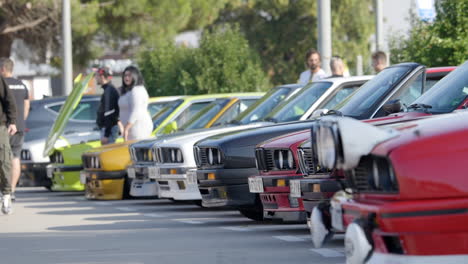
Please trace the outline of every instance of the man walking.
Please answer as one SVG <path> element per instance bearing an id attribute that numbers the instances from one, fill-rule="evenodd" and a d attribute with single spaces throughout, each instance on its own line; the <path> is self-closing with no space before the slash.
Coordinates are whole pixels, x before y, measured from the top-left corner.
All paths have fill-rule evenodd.
<path id="1" fill-rule="evenodd" d="M 13 72 L 14 64 L 12 60 L 8 58 L 0 58 L 0 74 L 4 79 L 14 98 L 16 107 L 16 124 L 17 132 L 9 137 L 10 147 L 13 155 L 11 165 L 11 198 L 13 201 L 16 199 L 15 194 L 16 186 L 19 180 L 21 172 L 20 156 L 24 140 L 25 121 L 29 113 L 30 104 L 29 99 L 29 93 L 27 88 L 24 83 L 17 79 L 13 78 Z"/>
<path id="2" fill-rule="evenodd" d="M 107 144 L 114 143 L 119 133 L 119 128 L 118 124 L 119 118 L 119 108 L 118 104 L 119 94 L 116 88 L 112 85 L 111 80 L 111 74 L 110 69 L 106 67 L 103 67 L 98 69 L 96 77 L 97 83 L 102 86 L 104 91 L 101 97 L 100 105 L 97 114 L 97 118 L 96 122 L 101 131 L 101 144 Z"/>
<path id="3" fill-rule="evenodd" d="M 9 141 L 9 136 L 16 134 L 16 108 L 14 99 L 12 94 L 8 87 L 8 86 L 4 79 L 0 76 L 0 191 L 3 195 L 2 200 L 2 207 L 1 209 L 4 214 L 12 214 L 11 197 L 11 185 L 9 179 L 11 176 L 11 151 Z"/>
<path id="4" fill-rule="evenodd" d="M 317 81 L 326 77 L 326 73 L 325 72 L 321 67 L 321 58 L 319 52 L 314 49 L 310 49 L 306 54 L 305 59 L 305 63 L 307 67 L 307 70 L 301 73 L 298 82 L 300 84 L 306 85 L 307 84 L 314 81 Z"/>

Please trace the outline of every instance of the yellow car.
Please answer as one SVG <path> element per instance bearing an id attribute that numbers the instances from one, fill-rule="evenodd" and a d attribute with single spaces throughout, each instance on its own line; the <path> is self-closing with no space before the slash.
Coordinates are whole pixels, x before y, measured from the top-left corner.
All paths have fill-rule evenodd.
<path id="1" fill-rule="evenodd" d="M 169 131 L 182 130 L 178 134 L 219 125 L 225 124 L 261 97 L 264 93 L 245 93 L 241 94 L 224 94 L 212 95 L 190 96 L 183 99 L 184 103 L 180 104 L 171 114 L 167 114 L 169 119 L 162 122 L 165 126 L 156 128 L 157 132 L 153 132 L 158 138 L 171 137 L 171 135 L 163 135 Z M 85 196 L 89 199 L 112 200 L 128 198 L 131 182 L 128 180 L 126 168 L 131 164 L 129 149 L 129 145 L 136 141 L 130 141 L 123 143 L 110 145 L 90 150 L 82 154 L 83 166 L 84 170 L 80 173 L 81 183 L 85 184 Z"/>

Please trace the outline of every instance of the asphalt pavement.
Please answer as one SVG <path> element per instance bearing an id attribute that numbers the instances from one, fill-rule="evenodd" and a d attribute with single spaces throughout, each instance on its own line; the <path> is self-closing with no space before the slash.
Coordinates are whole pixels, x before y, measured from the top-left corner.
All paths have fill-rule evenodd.
<path id="1" fill-rule="evenodd" d="M 38 264 L 43 263 L 77 264 L 88 263 L 95 264 L 190 263 L 217 264 L 270 263 L 299 263 L 336 264 L 345 262 L 342 236 L 338 236 L 321 249 L 314 250 L 306 224 L 281 224 L 269 222 L 256 222 L 243 217 L 235 210 L 223 208 L 219 209 L 202 208 L 194 204 L 178 202 L 164 199 L 111 201 L 89 201 L 84 198 L 83 193 L 50 192 L 42 188 L 21 188 L 16 192 L 17 200 L 14 204 L 14 213 L 10 215 L 0 215 L 0 263 Z"/>

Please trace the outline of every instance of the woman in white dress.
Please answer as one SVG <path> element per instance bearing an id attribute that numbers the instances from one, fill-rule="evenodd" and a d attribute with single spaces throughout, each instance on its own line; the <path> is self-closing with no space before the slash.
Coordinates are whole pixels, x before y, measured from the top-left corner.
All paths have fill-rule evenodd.
<path id="1" fill-rule="evenodd" d="M 123 71 L 121 93 L 118 103 L 120 110 L 120 118 L 123 128 L 123 132 L 122 134 L 125 141 L 143 139 L 150 137 L 153 127 L 152 119 L 147 109 L 149 97 L 146 89 L 144 86 L 144 82 L 140 71 L 134 66 L 129 66 Z"/>

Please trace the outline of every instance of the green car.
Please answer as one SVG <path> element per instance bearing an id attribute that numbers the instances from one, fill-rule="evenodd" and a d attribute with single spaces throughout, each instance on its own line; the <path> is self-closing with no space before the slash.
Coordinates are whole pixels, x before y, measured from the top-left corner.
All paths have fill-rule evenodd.
<path id="1" fill-rule="evenodd" d="M 48 176 L 52 181 L 52 185 L 51 190 L 56 191 L 84 191 L 84 186 L 80 181 L 80 172 L 82 169 L 82 162 L 81 155 L 86 151 L 101 145 L 99 141 L 92 141 L 68 146 L 55 149 L 49 153 L 51 162 L 47 169 Z M 235 96 L 237 94 L 214 94 L 210 95 L 187 96 L 173 101 L 162 109 L 153 118 L 153 123 L 155 128 L 152 133 L 152 136 L 159 136 L 177 131 L 177 128 L 182 126 L 191 119 L 194 115 L 216 99 Z M 128 152 L 128 145 L 136 141 L 123 142 L 121 139 L 117 143 L 104 146 L 100 149 L 117 148 L 123 148 L 123 152 Z M 251 95 L 262 95 L 259 93 L 254 93 Z"/>

